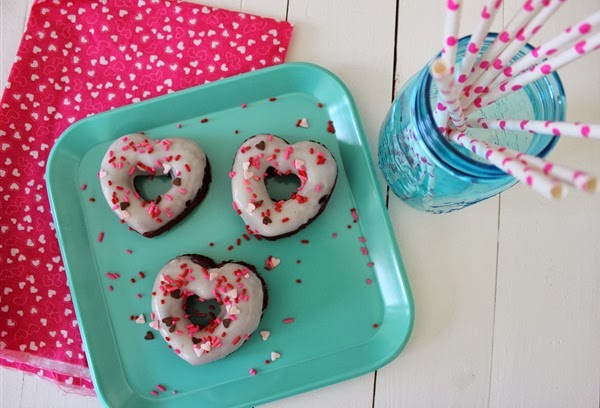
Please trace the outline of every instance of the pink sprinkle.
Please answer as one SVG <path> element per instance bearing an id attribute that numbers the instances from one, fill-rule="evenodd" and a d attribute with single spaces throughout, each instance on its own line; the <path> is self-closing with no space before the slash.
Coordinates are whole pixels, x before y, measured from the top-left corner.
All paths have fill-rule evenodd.
<path id="1" fill-rule="evenodd" d="M 321 189 L 321 185 L 317 185 L 315 188 L 315 190 L 317 193 L 320 192 Z"/>
<path id="2" fill-rule="evenodd" d="M 366 241 L 366 240 L 365 238 L 361 236 L 360 238 L 359 236 L 359 241 L 363 243 L 367 242 Z"/>
<path id="3" fill-rule="evenodd" d="M 246 103 L 242 103 L 241 106 L 241 108 L 246 108 L 247 106 L 247 104 Z"/>
<path id="4" fill-rule="evenodd" d="M 164 196 L 167 200 L 172 201 L 173 201 L 173 199 L 169 194 L 165 194 Z"/>
<path id="5" fill-rule="evenodd" d="M 103 240 L 104 236 L 104 232 L 100 232 L 98 236 L 97 240 L 100 244 Z"/>
<path id="6" fill-rule="evenodd" d="M 157 384 L 156 388 L 157 386 L 157 390 L 158 388 L 161 392 L 165 392 L 166 390 L 166 389 L 163 385 L 159 384 Z"/>
<path id="7" fill-rule="evenodd" d="M 176 394 L 177 392 L 178 391 L 174 390 L 173 389 L 172 394 Z"/>
<path id="8" fill-rule="evenodd" d="M 134 252 L 130 249 L 127 249 L 126 252 L 127 254 L 131 254 Z"/>
<path id="9" fill-rule="evenodd" d="M 335 233 L 332 234 L 333 238 L 337 238 L 338 234 L 337 236 L 337 233 L 333 232 Z"/>
<path id="10" fill-rule="evenodd" d="M 177 128 L 181 128 L 183 126 L 181 124 L 177 124 Z"/>
<path id="11" fill-rule="evenodd" d="M 231 178 L 235 177 L 236 173 L 235 171 L 231 171 L 229 174 L 230 178 Z"/>
<path id="12" fill-rule="evenodd" d="M 293 318 L 285 318 L 283 321 L 283 323 L 287 324 L 295 322 L 295 319 Z"/>
<path id="13" fill-rule="evenodd" d="M 180 188 L 179 191 L 180 193 L 185 194 L 187 193 L 187 190 L 183 188 Z"/>
<path id="14" fill-rule="evenodd" d="M 368 256 L 368 251 L 366 247 L 361 247 L 361 250 L 362 254 L 366 256 L 367 254 Z"/>
<path id="15" fill-rule="evenodd" d="M 369 285 L 372 283 L 372 280 L 369 278 L 366 279 L 366 284 Z"/>
<path id="16" fill-rule="evenodd" d="M 156 390 L 152 390 L 151 393 L 152 395 L 157 396 L 158 396 L 158 392 Z"/>
<path id="17" fill-rule="evenodd" d="M 249 370 L 249 374 L 253 376 L 255 376 L 257 373 L 256 369 L 252 368 Z"/>
<path id="18" fill-rule="evenodd" d="M 109 291 L 113 291 L 113 289 L 114 289 L 112 285 L 109 285 L 108 287 Z"/>
<path id="19" fill-rule="evenodd" d="M 138 293 L 136 296 L 138 297 L 136 298 L 142 298 L 142 295 Z"/>
<path id="20" fill-rule="evenodd" d="M 131 176 L 135 171 L 136 170 L 135 166 L 132 166 L 130 169 L 128 174 Z"/>
<path id="21" fill-rule="evenodd" d="M 369 267 L 373 267 L 374 265 L 374 263 L 372 262 L 370 262 L 366 265 Z"/>
<path id="22" fill-rule="evenodd" d="M 114 280 L 119 278 L 121 276 L 117 273 L 107 272 L 106 275 L 108 278 Z"/>
<path id="23" fill-rule="evenodd" d="M 81 187 L 82 192 L 83 191 L 86 190 L 87 186 L 87 184 L 83 184 Z"/>

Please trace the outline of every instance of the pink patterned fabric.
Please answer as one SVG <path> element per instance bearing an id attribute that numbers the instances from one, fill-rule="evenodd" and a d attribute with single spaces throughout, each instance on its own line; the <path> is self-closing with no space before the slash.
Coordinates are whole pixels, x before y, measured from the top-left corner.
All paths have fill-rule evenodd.
<path id="1" fill-rule="evenodd" d="M 47 158 L 55 140 L 73 122 L 92 114 L 210 81 L 283 62 L 292 33 L 292 26 L 286 22 L 186 3 L 158 0 L 37 0 L 34 6 L 1 102 L 0 126 L 0 364 L 54 379 L 58 384 L 93 393 L 90 377 L 47 201 L 44 173 Z"/>

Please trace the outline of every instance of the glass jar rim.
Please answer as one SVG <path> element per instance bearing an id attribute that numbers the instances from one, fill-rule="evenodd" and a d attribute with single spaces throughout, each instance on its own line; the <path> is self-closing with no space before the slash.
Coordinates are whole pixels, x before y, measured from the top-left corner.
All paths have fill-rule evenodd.
<path id="1" fill-rule="evenodd" d="M 444 165 L 455 172 L 467 177 L 490 178 L 512 177 L 491 164 L 473 159 L 465 149 L 448 140 L 440 131 L 435 121 L 429 97 L 433 80 L 429 72 L 429 68 L 432 62 L 442 54 L 440 53 L 431 60 L 420 73 L 419 83 L 421 84 L 416 95 L 417 103 L 423 103 L 426 115 L 422 120 L 417 120 L 417 125 L 427 149 L 438 162 L 438 165 Z M 557 93 L 564 99 L 565 95 L 564 88 L 559 76 L 556 71 L 550 74 L 555 84 Z M 552 137 L 539 154 L 540 158 L 546 156 L 554 147 L 558 141 L 559 137 Z M 451 152 L 452 157 L 459 160 L 459 166 L 447 159 L 441 152 Z M 471 36 L 467 35 L 459 39 L 459 45 L 464 44 Z M 489 33 L 485 40 L 493 40 L 499 33 Z M 532 51 L 535 47 L 527 43 L 522 47 Z M 543 79 L 549 81 L 544 76 L 537 81 Z M 413 112 L 417 118 L 417 113 Z"/>

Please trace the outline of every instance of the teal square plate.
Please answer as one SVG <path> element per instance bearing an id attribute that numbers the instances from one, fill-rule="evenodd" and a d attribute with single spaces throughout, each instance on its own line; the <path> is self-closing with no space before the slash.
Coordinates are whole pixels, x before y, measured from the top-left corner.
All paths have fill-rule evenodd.
<path id="1" fill-rule="evenodd" d="M 413 324 L 413 305 L 408 282 L 353 99 L 342 82 L 326 70 L 310 64 L 291 63 L 236 76 L 89 117 L 72 125 L 56 142 L 47 166 L 47 185 L 66 270 L 93 380 L 100 400 L 110 407 L 233 407 L 252 406 L 338 382 L 375 370 L 395 358 L 407 343 Z M 202 366 L 191 366 L 178 357 L 157 334 L 153 340 L 145 340 L 148 324 L 138 324 L 130 317 L 142 314 L 150 321 L 151 287 L 158 272 L 171 258 L 187 253 L 205 254 L 218 262 L 227 260 L 244 261 L 256 265 L 269 287 L 269 303 L 258 329 L 272 333 L 265 342 L 257 332 L 239 350 L 224 359 Z M 311 139 L 326 145 L 339 163 L 338 182 L 326 209 L 313 223 L 295 235 L 275 241 L 244 239 L 245 225 L 233 209 L 229 173 L 236 150 L 246 138 L 259 133 L 274 133 L 291 143 Z M 213 179 L 206 199 L 180 223 L 166 233 L 148 240 L 122 225 L 103 198 L 97 177 L 100 163 L 109 145 L 120 136 L 141 131 L 153 138 L 182 137 L 193 139 L 204 149 L 211 164 Z M 275 269 L 265 270 L 265 260 L 271 255 L 282 261 Z M 109 279 L 106 272 L 119 273 L 120 279 Z M 298 120 L 306 118 L 309 127 L 297 126 Z M 271 363 L 272 350 L 282 356 Z M 160 383 L 167 391 L 156 390 Z M 253 367 L 257 375 L 248 374 Z"/>

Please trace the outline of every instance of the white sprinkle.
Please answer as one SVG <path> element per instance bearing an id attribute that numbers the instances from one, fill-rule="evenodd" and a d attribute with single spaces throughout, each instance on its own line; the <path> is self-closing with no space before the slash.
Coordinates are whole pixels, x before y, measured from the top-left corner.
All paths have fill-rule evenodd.
<path id="1" fill-rule="evenodd" d="M 295 168 L 298 169 L 299 169 L 306 164 L 305 163 L 304 161 L 299 159 L 295 159 L 293 163 Z"/>
<path id="2" fill-rule="evenodd" d="M 271 257 L 271 263 L 273 268 L 277 267 L 280 263 L 281 262 L 280 259 L 279 259 L 275 257 Z"/>
<path id="3" fill-rule="evenodd" d="M 250 167 L 250 163 L 251 162 L 247 161 L 243 163 L 243 168 L 244 170 L 248 170 Z"/>
<path id="4" fill-rule="evenodd" d="M 228 295 L 230 299 L 234 299 L 238 297 L 238 293 L 236 288 L 233 289 L 227 292 L 227 297 Z"/>
<path id="5" fill-rule="evenodd" d="M 150 327 L 155 330 L 159 330 L 160 326 L 160 322 L 158 320 L 154 320 L 149 323 L 149 325 Z"/>
<path id="6" fill-rule="evenodd" d="M 254 173 L 250 171 L 246 170 L 244 170 L 244 179 L 247 180 L 253 177 L 254 175 Z"/>
<path id="7" fill-rule="evenodd" d="M 104 170 L 101 170 L 99 173 L 99 178 L 101 179 L 107 176 L 108 173 Z"/>
<path id="8" fill-rule="evenodd" d="M 121 219 L 125 219 L 129 217 L 130 217 L 130 215 L 126 210 L 122 210 L 121 213 Z"/>
<path id="9" fill-rule="evenodd" d="M 200 345 L 200 348 L 205 351 L 208 352 L 211 350 L 211 343 L 210 341 L 206 341 Z"/>
<path id="10" fill-rule="evenodd" d="M 240 311 L 236 305 L 235 304 L 231 304 L 229 308 L 228 313 L 231 315 L 236 315 L 240 313 Z"/>
<path id="11" fill-rule="evenodd" d="M 305 128 L 307 128 L 309 127 L 308 120 L 306 118 L 302 118 L 299 123 L 298 126 Z"/>
<path id="12" fill-rule="evenodd" d="M 146 322 L 145 319 L 144 315 L 142 314 L 140 314 L 138 318 L 134 321 L 138 324 L 144 324 Z"/>
<path id="13" fill-rule="evenodd" d="M 251 213 L 256 209 L 256 207 L 253 203 L 249 203 L 247 207 L 248 212 Z"/>
<path id="14" fill-rule="evenodd" d="M 274 361 L 280 358 L 281 357 L 280 353 L 274 351 L 272 352 L 271 353 L 271 361 Z"/>
<path id="15" fill-rule="evenodd" d="M 261 336 L 263 341 L 265 341 L 269 338 L 271 333 L 268 331 L 264 330 L 259 332 Z"/>
<path id="16" fill-rule="evenodd" d="M 219 275 L 219 274 L 215 272 L 211 272 L 209 275 L 209 280 L 212 281 L 216 279 Z"/>
<path id="17" fill-rule="evenodd" d="M 163 163 L 163 167 L 165 174 L 168 174 L 172 168 L 172 166 L 171 165 L 167 163 Z"/>

